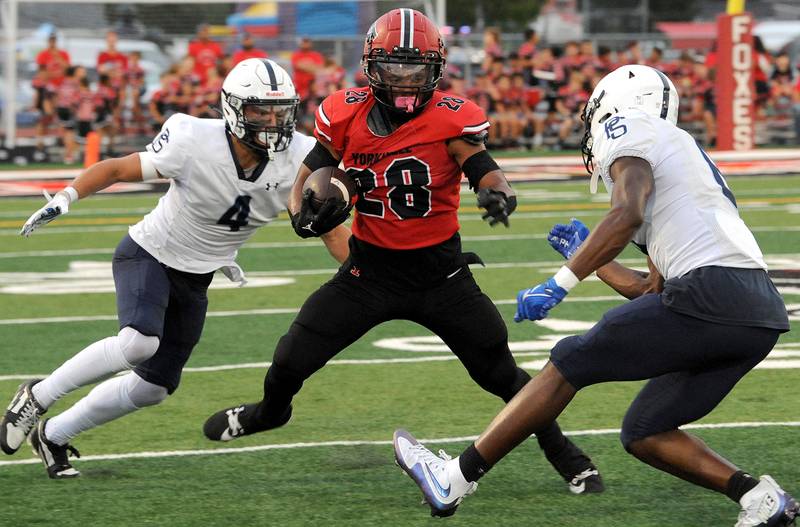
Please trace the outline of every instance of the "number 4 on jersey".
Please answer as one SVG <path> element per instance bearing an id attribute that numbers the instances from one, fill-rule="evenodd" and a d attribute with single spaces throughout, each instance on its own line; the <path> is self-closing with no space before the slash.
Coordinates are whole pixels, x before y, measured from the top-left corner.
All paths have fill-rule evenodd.
<path id="1" fill-rule="evenodd" d="M 248 224 L 248 217 L 250 213 L 250 204 L 251 196 L 242 195 L 237 197 L 234 203 L 222 216 L 217 222 L 217 224 L 230 226 L 230 231 L 236 232 Z"/>

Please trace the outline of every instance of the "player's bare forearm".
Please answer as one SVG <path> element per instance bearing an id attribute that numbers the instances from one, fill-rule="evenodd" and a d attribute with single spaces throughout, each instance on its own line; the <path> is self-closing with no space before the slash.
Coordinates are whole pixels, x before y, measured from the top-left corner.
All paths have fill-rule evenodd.
<path id="1" fill-rule="evenodd" d="M 478 184 L 478 190 L 486 188 L 502 192 L 508 197 L 515 196 L 515 192 L 508 182 L 501 170 L 496 170 L 485 174 Z"/>
<path id="2" fill-rule="evenodd" d="M 633 299 L 648 293 L 659 293 L 663 288 L 663 279 L 657 271 L 646 272 L 635 270 L 624 266 L 613 260 L 596 271 L 597 276 L 608 285 L 621 295 L 629 299 Z"/>
<path id="3" fill-rule="evenodd" d="M 84 198 L 119 182 L 133 182 L 142 181 L 141 163 L 137 152 L 124 157 L 109 159 L 96 163 L 78 175 L 71 185 L 78 193 L 79 197 Z"/>
<path id="4" fill-rule="evenodd" d="M 351 236 L 351 231 L 346 225 L 340 225 L 327 233 L 320 236 L 329 252 L 334 259 L 341 264 L 345 262 L 350 255 L 349 246 L 349 240 Z"/>
<path id="5" fill-rule="evenodd" d="M 460 167 L 465 168 L 465 162 L 474 155 L 486 150 L 483 143 L 476 144 L 462 139 L 455 139 L 448 142 L 448 152 Z M 480 179 L 478 183 L 476 191 L 482 189 L 490 189 L 502 192 L 508 197 L 515 196 L 515 193 L 506 179 L 502 170 L 497 169 L 484 173 L 479 173 Z"/>
<path id="6" fill-rule="evenodd" d="M 289 196 L 288 203 L 288 211 L 291 216 L 300 212 L 303 186 L 307 178 L 313 172 L 305 164 L 301 164 L 297 175 Z"/>
<path id="7" fill-rule="evenodd" d="M 654 185 L 652 170 L 648 162 L 640 158 L 624 157 L 615 161 L 611 168 L 611 174 L 614 184 L 612 195 L 612 208 L 597 226 L 582 245 L 580 249 L 566 264 L 580 280 L 609 263 L 623 251 L 643 222 L 646 203 Z"/>

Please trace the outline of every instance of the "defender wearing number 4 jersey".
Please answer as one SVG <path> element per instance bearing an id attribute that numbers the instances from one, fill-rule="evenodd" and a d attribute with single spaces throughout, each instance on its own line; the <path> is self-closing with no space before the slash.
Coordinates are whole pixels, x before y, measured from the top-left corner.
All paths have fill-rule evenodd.
<path id="1" fill-rule="evenodd" d="M 322 234 L 347 217 L 348 209 L 315 213 L 309 208 L 311 194 L 300 195 L 305 180 L 317 167 L 342 165 L 358 184 L 359 193 L 349 246 L 349 258 L 336 275 L 307 300 L 285 336 L 281 337 L 265 379 L 263 401 L 223 409 L 208 419 L 204 431 L 209 439 L 225 441 L 284 425 L 292 415 L 291 401 L 306 380 L 337 354 L 378 324 L 398 318 L 413 321 L 440 336 L 482 388 L 508 402 L 530 377 L 516 365 L 508 347 L 506 326 L 493 303 L 478 287 L 467 265 L 481 260 L 461 250 L 457 213 L 463 172 L 478 195 L 478 202 L 491 224 L 506 223 L 515 206 L 514 193 L 483 145 L 488 122 L 483 112 L 474 103 L 435 90 L 444 70 L 444 48 L 436 26 L 418 11 L 397 8 L 377 19 L 367 34 L 362 62 L 370 87 L 338 91 L 325 99 L 317 111 L 315 134 L 318 141 L 299 172 L 289 206 L 296 232 L 303 237 Z M 601 477 L 587 456 L 562 434 L 556 423 L 550 421 L 535 431 L 546 456 L 575 493 L 602 491 Z"/>
<path id="2" fill-rule="evenodd" d="M 155 209 L 130 229 L 112 257 L 120 331 L 117 335 L 91 344 L 42 380 L 36 379 L 23 384 L 11 402 L 0 425 L 0 446 L 6 454 L 14 454 L 31 431 L 30 442 L 44 463 L 51 478 L 69 478 L 79 475 L 68 460 L 69 442 L 80 433 L 144 407 L 160 403 L 178 387 L 182 369 L 201 335 L 207 308 L 206 291 L 216 270 L 221 270 L 233 281 L 245 282 L 244 274 L 235 262 L 238 248 L 259 228 L 284 211 L 294 176 L 315 141 L 293 130 L 298 99 L 288 73 L 270 60 L 250 59 L 239 63 L 224 80 L 221 97 L 224 119 L 199 119 L 182 114 L 173 115 L 145 151 L 122 158 L 106 160 L 90 167 L 30 218 L 23 228 L 24 235 L 68 212 L 73 203 L 115 183 L 169 178 L 170 187 Z M 131 372 L 102 382 L 76 404 L 54 418 L 37 423 L 39 416 L 67 393 L 127 369 Z"/>
<path id="3" fill-rule="evenodd" d="M 578 220 L 554 227 L 549 237 L 550 244 L 569 261 L 544 284 L 519 292 L 516 321 L 543 319 L 583 279 L 596 270 L 597 276 L 632 302 L 610 309 L 586 335 L 568 337 L 555 344 L 549 361 L 492 422 L 476 442 L 454 460 L 436 456 L 404 429 L 394 432 L 395 457 L 427 496 L 434 496 L 441 511 L 453 511 L 463 497 L 473 491 L 478 479 L 532 432 L 557 417 L 581 388 L 609 381 L 648 380 L 631 405 L 622 423 L 621 440 L 625 450 L 645 463 L 694 484 L 726 495 L 741 507 L 736 527 L 783 527 L 795 524 L 800 505 L 767 474 L 756 480 L 680 427 L 708 415 L 746 374 L 768 355 L 781 333 L 790 330 L 784 303 L 769 277 L 758 243 L 738 214 L 736 200 L 718 169 L 688 133 L 676 127 L 679 95 L 665 74 L 648 66 L 628 65 L 614 71 L 599 81 L 583 113 L 586 129 L 583 147 L 594 193 L 600 178 L 611 195 L 611 209 L 592 232 Z M 625 268 L 613 260 L 631 240 L 648 255 L 649 273 Z M 797 457 L 770 461 L 785 467 L 797 466 Z M 660 506 L 655 513 L 665 518 L 664 525 L 674 524 Z M 438 493 L 441 487 L 451 490 L 445 497 Z"/>

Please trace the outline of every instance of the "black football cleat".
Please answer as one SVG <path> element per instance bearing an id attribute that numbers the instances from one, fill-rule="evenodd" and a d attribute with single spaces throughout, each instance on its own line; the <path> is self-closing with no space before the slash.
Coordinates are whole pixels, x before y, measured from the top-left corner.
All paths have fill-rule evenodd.
<path id="1" fill-rule="evenodd" d="M 49 477 L 52 479 L 66 479 L 78 477 L 81 473 L 73 467 L 69 461 L 68 456 L 71 454 L 80 459 L 80 453 L 72 446 L 68 444 L 64 445 L 57 445 L 49 441 L 45 435 L 46 420 L 38 422 L 38 425 L 29 436 L 29 442 L 35 454 L 41 459 L 45 466 Z"/>
<path id="2" fill-rule="evenodd" d="M 260 403 L 250 403 L 229 408 L 219 411 L 208 418 L 203 427 L 204 435 L 209 439 L 215 441 L 229 441 L 244 436 L 284 426 L 290 419 L 293 411 L 291 404 L 280 418 L 264 420 L 260 419 L 257 411 Z"/>
<path id="3" fill-rule="evenodd" d="M 21 384 L 9 405 L 0 423 L 0 449 L 8 455 L 12 455 L 19 449 L 38 422 L 40 416 L 45 413 L 46 409 L 42 408 L 35 399 L 32 393 L 32 387 L 42 379 L 34 379 Z"/>
<path id="4" fill-rule="evenodd" d="M 605 489 L 600 473 L 589 457 L 585 453 L 567 438 L 567 445 L 561 452 L 554 456 L 546 455 L 547 459 L 566 482 L 571 493 L 575 494 L 602 493 Z"/>

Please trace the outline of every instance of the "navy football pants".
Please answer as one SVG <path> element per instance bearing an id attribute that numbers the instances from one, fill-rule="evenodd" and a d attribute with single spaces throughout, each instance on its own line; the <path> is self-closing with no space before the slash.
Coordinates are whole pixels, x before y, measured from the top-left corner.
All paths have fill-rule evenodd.
<path id="1" fill-rule="evenodd" d="M 725 325 L 706 321 L 672 311 L 662 304 L 660 295 L 649 294 L 612 309 L 586 334 L 563 339 L 552 350 L 551 361 L 571 385 L 577 389 L 604 382 L 651 379 L 635 398 L 624 419 L 621 438 L 626 449 L 633 441 L 671 430 L 701 418 L 711 412 L 743 376 L 768 355 L 779 337 L 779 330 L 756 327 Z"/>
<path id="2" fill-rule="evenodd" d="M 177 389 L 183 368 L 202 333 L 208 304 L 207 291 L 214 273 L 195 274 L 178 271 L 162 264 L 126 235 L 116 248 L 112 263 L 120 328 L 131 327 L 144 335 L 160 337 L 160 344 L 155 354 L 135 367 L 134 371 L 146 381 L 164 387 L 171 393 Z"/>

